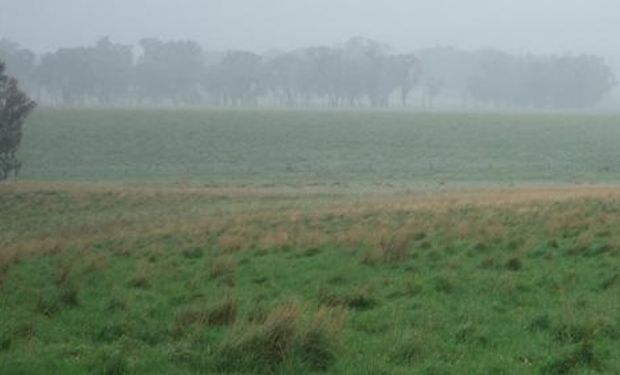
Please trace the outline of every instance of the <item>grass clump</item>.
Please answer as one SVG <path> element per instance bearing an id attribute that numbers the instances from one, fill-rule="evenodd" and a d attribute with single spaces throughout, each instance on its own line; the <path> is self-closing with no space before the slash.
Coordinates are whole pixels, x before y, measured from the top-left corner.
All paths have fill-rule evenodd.
<path id="1" fill-rule="evenodd" d="M 384 262 L 389 263 L 397 263 L 402 262 L 408 259 L 409 255 L 409 240 L 406 238 L 391 238 L 393 239 L 381 241 L 380 244 L 381 255 Z"/>
<path id="2" fill-rule="evenodd" d="M 459 291 L 459 287 L 453 277 L 448 275 L 444 274 L 443 275 L 439 275 L 434 278 L 434 291 L 447 294 L 453 294 Z"/>
<path id="3" fill-rule="evenodd" d="M 207 323 L 212 326 L 223 326 L 233 324 L 237 316 L 238 312 L 238 302 L 236 298 L 232 297 L 227 297 L 208 310 L 207 319 Z"/>
<path id="4" fill-rule="evenodd" d="M 552 326 L 552 321 L 548 314 L 540 314 L 532 319 L 528 325 L 528 330 L 531 332 L 541 332 L 548 331 Z"/>
<path id="5" fill-rule="evenodd" d="M 181 253 L 184 258 L 189 259 L 199 259 L 203 257 L 204 253 L 202 248 L 198 247 L 194 247 L 192 248 L 187 248 L 182 250 Z"/>
<path id="6" fill-rule="evenodd" d="M 237 267 L 237 262 L 235 258 L 229 255 L 221 255 L 214 259 L 210 269 L 210 274 L 211 278 L 219 278 L 225 276 L 233 276 Z"/>
<path id="7" fill-rule="evenodd" d="M 371 296 L 368 288 L 364 288 L 348 293 L 342 293 L 330 292 L 323 288 L 319 292 L 319 302 L 323 305 L 330 307 L 342 307 L 355 310 L 366 310 L 371 309 L 378 305 L 378 302 Z"/>
<path id="8" fill-rule="evenodd" d="M 151 274 L 147 266 L 143 264 L 139 264 L 131 277 L 130 277 L 128 281 L 128 286 L 132 288 L 141 289 L 149 289 L 151 286 Z"/>
<path id="9" fill-rule="evenodd" d="M 125 356 L 117 349 L 106 348 L 97 355 L 90 367 L 91 373 L 99 375 L 123 375 L 129 373 L 129 363 Z"/>
<path id="10" fill-rule="evenodd" d="M 602 213 L 596 201 L 573 198 L 568 201 L 530 203 L 530 193 L 503 192 L 484 204 L 458 209 L 463 196 L 427 204 L 426 199 L 370 197 L 370 203 L 329 196 L 287 199 L 246 190 L 239 194 L 206 188 L 148 194 L 129 190 L 112 194 L 86 193 L 80 188 L 68 195 L 67 208 L 41 209 L 50 205 L 47 194 L 32 193 L 24 197 L 3 187 L 1 203 L 10 202 L 4 221 L 0 254 L 19 254 L 19 262 L 11 261 L 0 294 L 0 367 L 7 373 L 126 373 L 375 373 L 382 374 L 439 373 L 620 373 L 620 321 L 616 315 L 620 282 L 617 260 L 619 215 Z M 289 252 L 260 247 L 261 232 L 288 233 Z M 233 233 L 242 247 L 233 253 L 218 246 L 220 236 Z M 566 251 L 578 242 L 576 235 L 583 238 L 583 252 L 593 248 L 596 255 L 575 257 Z M 620 189 L 611 197 L 599 195 L 597 199 L 620 207 Z M 410 238 L 409 246 L 399 246 L 379 239 Z M 358 262 L 367 249 L 370 267 Z M 300 303 L 281 304 L 283 296 L 290 296 Z M 270 238 L 271 244 L 285 243 L 286 236 Z M 351 321 L 342 329 L 345 312 Z M 509 195 L 509 207 L 501 203 Z M 610 244 L 595 249 L 592 244 Z M 348 350 L 340 350 L 341 339 Z M 16 203 L 22 197 L 28 205 Z"/>
<path id="11" fill-rule="evenodd" d="M 583 368 L 593 370 L 598 372 L 602 369 L 602 364 L 596 356 L 593 343 L 591 341 L 587 340 L 571 347 L 550 360 L 542 369 L 542 374 L 559 375 L 568 374 L 579 368 Z"/>
<path id="12" fill-rule="evenodd" d="M 513 257 L 508 260 L 505 264 L 505 269 L 509 270 L 510 271 L 516 272 L 520 271 L 523 267 L 523 263 L 522 262 L 519 258 L 515 257 Z"/>
<path id="13" fill-rule="evenodd" d="M 59 291 L 59 301 L 63 306 L 70 307 L 78 307 L 80 303 L 78 298 L 79 294 L 79 288 L 76 283 L 71 283 L 61 287 Z"/>
<path id="14" fill-rule="evenodd" d="M 75 284 L 71 283 L 55 289 L 47 289 L 37 294 L 35 305 L 35 311 L 46 316 L 50 317 L 59 312 L 64 308 L 74 308 L 79 306 L 79 287 Z"/>
<path id="15" fill-rule="evenodd" d="M 129 279 L 128 284 L 130 287 L 138 289 L 147 289 L 151 287 L 150 281 L 148 275 L 147 275 L 143 273 L 138 273 Z"/>
<path id="16" fill-rule="evenodd" d="M 325 371 L 335 362 L 339 333 L 342 327 L 344 316 L 342 312 L 324 308 L 315 313 L 313 318 L 308 321 L 304 319 L 304 311 L 301 305 L 294 303 L 287 303 L 270 311 L 263 322 L 252 324 L 242 323 L 233 328 L 231 332 L 225 339 L 218 352 L 218 370 L 226 372 L 237 372 L 250 371 L 263 373 L 288 368 L 301 368 L 311 371 Z"/>
<path id="17" fill-rule="evenodd" d="M 211 307 L 200 309 L 191 308 L 181 312 L 177 315 L 176 322 L 176 327 L 175 331 L 179 334 L 185 332 L 188 328 L 197 326 L 202 327 L 209 326 L 213 327 L 233 325 L 237 317 L 239 308 L 237 299 L 233 297 L 228 296 Z"/>
<path id="18" fill-rule="evenodd" d="M 392 350 L 390 354 L 390 360 L 394 363 L 401 365 L 410 365 L 420 361 L 424 357 L 426 349 L 425 344 L 421 337 L 415 332 L 411 331 L 407 331 L 401 334 L 391 343 L 392 347 Z"/>
<path id="19" fill-rule="evenodd" d="M 369 249 L 362 254 L 360 261 L 363 264 L 373 266 L 384 264 L 395 264 L 404 262 L 410 258 L 410 242 L 409 238 L 403 236 L 386 239 L 381 239 L 376 247 Z"/>

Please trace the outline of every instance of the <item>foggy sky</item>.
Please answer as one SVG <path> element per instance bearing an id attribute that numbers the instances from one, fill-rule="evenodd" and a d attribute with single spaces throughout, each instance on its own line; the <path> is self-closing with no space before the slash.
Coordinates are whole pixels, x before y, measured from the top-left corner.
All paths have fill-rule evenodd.
<path id="1" fill-rule="evenodd" d="M 419 48 L 446 45 L 472 49 L 492 47 L 516 53 L 595 53 L 614 58 L 620 54 L 620 21 L 620 2 L 616 0 L 329 0 L 22 0 L 0 0 L 0 37 L 8 38 L 38 52 L 46 52 L 62 47 L 91 44 L 100 37 L 109 36 L 115 42 L 132 44 L 144 37 L 197 40 L 205 49 L 220 50 L 232 48 L 262 51 L 273 49 L 285 50 L 313 45 L 331 45 L 359 35 L 390 44 L 400 51 L 412 51 Z"/>

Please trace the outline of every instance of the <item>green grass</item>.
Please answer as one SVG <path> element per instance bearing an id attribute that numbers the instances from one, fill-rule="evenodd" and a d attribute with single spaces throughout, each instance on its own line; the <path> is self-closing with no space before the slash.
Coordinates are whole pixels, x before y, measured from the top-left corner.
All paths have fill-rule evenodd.
<path id="1" fill-rule="evenodd" d="M 423 187 L 443 185 L 484 185 L 493 184 L 618 182 L 617 141 L 620 135 L 617 116 L 597 116 L 478 114 L 426 114 L 410 112 L 365 111 L 184 110 L 173 111 L 107 110 L 52 110 L 40 109 L 32 116 L 25 128 L 22 157 L 24 164 L 22 175 L 24 179 L 128 183 L 179 183 L 199 185 L 314 185 L 365 188 L 389 185 Z"/>
<path id="2" fill-rule="evenodd" d="M 620 194 L 616 189 L 576 189 L 552 192 L 519 190 L 417 198 L 406 195 L 357 198 L 314 195 L 290 197 L 174 191 L 33 186 L 22 184 L 1 187 L 0 317 L 0 367 L 3 373 L 284 373 L 324 372 L 349 374 L 470 373 L 616 373 L 620 371 L 620 321 L 619 310 Z"/>
<path id="3" fill-rule="evenodd" d="M 29 121 L 24 133 L 22 182 L 0 184 L 0 374 L 80 373 L 143 374 L 333 373 L 338 374 L 513 374 L 620 373 L 620 301 L 617 297 L 620 286 L 620 195 L 617 160 L 618 118 L 598 116 L 434 114 L 373 111 L 216 111 L 38 110 Z M 574 184 L 587 182 L 607 183 L 608 187 Z"/>

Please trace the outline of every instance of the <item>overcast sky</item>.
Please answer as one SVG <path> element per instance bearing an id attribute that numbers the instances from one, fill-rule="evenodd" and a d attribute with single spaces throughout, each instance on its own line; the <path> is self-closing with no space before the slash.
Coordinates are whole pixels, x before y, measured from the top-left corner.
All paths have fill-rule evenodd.
<path id="1" fill-rule="evenodd" d="M 592 52 L 614 58 L 620 54 L 620 0 L 614 0 L 118 0 L 0 0 L 0 37 L 8 38 L 39 52 L 54 50 L 59 47 L 92 44 L 98 37 L 109 36 L 116 42 L 134 43 L 143 37 L 158 37 L 164 39 L 193 39 L 208 49 L 247 49 L 259 51 L 338 43 L 358 34 L 390 44 L 400 51 L 411 51 L 419 48 L 440 45 L 451 45 L 470 49 L 495 47 L 518 53 L 534 52 L 564 53 Z"/>

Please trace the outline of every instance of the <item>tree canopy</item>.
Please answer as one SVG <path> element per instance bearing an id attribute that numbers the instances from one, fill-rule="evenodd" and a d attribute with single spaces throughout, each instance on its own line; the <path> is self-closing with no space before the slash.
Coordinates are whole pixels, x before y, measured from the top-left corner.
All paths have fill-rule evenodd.
<path id="1" fill-rule="evenodd" d="M 16 176 L 20 168 L 21 164 L 17 158 L 16 154 L 22 139 L 22 127 L 26 118 L 37 104 L 18 88 L 17 80 L 4 74 L 5 68 L 5 64 L 0 60 L 0 180 L 5 180 L 13 171 Z"/>

